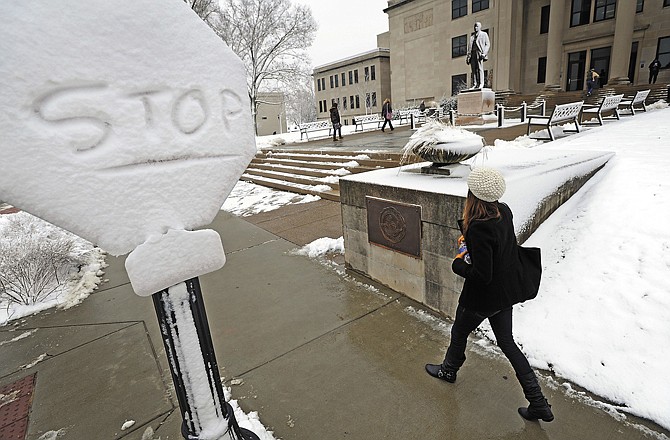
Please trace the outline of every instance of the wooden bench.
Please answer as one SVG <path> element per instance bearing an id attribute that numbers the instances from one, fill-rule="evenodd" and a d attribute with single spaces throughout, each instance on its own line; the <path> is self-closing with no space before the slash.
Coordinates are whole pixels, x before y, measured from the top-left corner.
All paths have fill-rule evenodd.
<path id="1" fill-rule="evenodd" d="M 632 99 L 628 98 L 626 100 L 622 100 L 618 106 L 623 107 L 623 109 L 630 110 L 631 114 L 635 115 L 635 105 L 641 105 L 641 109 L 646 113 L 646 107 L 645 103 L 646 99 L 650 92 L 650 89 L 646 89 L 648 90 L 637 91 L 635 95 Z"/>
<path id="2" fill-rule="evenodd" d="M 606 96 L 599 105 L 591 105 L 585 104 L 582 109 L 581 122 L 584 125 L 590 122 L 584 122 L 585 116 L 589 116 L 596 115 L 599 125 L 603 126 L 603 114 L 613 112 L 612 116 L 618 120 L 620 119 L 618 108 L 623 97 L 623 93 L 619 95 L 614 95 Z"/>
<path id="3" fill-rule="evenodd" d="M 556 105 L 550 116 L 538 116 L 534 115 L 528 116 L 528 122 L 527 135 L 530 135 L 530 130 L 531 126 L 542 126 L 546 128 L 549 134 L 549 138 L 533 138 L 536 139 L 549 140 L 553 141 L 555 138 L 550 127 L 565 123 L 575 123 L 575 130 L 570 130 L 564 129 L 565 132 L 579 132 L 579 117 L 583 107 L 584 101 L 578 102 Z"/>
<path id="4" fill-rule="evenodd" d="M 357 116 L 354 117 L 355 125 L 355 132 L 358 131 L 363 131 L 364 127 L 364 124 L 369 123 L 377 123 L 377 128 L 380 128 L 384 120 L 380 115 L 376 114 L 367 115 Z M 359 129 L 360 126 L 360 130 Z"/>
<path id="5" fill-rule="evenodd" d="M 299 124 L 300 133 L 301 137 L 301 141 L 303 139 L 303 135 L 307 137 L 307 140 L 309 140 L 308 133 L 318 131 L 325 130 L 329 130 L 329 137 L 332 132 L 332 125 L 330 121 L 317 121 L 315 122 L 311 122 Z"/>

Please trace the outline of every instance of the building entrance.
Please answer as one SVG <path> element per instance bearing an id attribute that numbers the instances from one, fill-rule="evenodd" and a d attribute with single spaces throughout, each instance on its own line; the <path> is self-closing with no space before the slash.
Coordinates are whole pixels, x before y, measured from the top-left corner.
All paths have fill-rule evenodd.
<path id="1" fill-rule="evenodd" d="M 579 52 L 568 53 L 568 62 L 566 91 L 575 91 L 583 89 L 586 70 L 586 51 L 579 51 Z"/>

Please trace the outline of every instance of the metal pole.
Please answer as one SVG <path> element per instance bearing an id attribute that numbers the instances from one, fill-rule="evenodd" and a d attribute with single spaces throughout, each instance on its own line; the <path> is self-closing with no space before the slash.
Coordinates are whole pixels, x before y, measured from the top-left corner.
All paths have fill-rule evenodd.
<path id="1" fill-rule="evenodd" d="M 410 114 L 410 125 L 412 130 L 416 129 L 415 128 L 414 114 Z"/>
<path id="2" fill-rule="evenodd" d="M 502 127 L 504 123 L 504 106 L 499 104 L 498 107 L 498 115 L 497 113 L 498 119 L 498 127 Z"/>
<path id="3" fill-rule="evenodd" d="M 182 435 L 185 439 L 198 440 L 204 432 L 209 439 L 215 434 L 219 440 L 260 440 L 253 432 L 239 427 L 231 407 L 225 400 L 222 386 L 198 278 L 196 277 L 157 293 L 152 296 L 182 416 Z"/>
<path id="4" fill-rule="evenodd" d="M 527 114 L 527 105 L 525 101 L 523 101 L 521 105 L 521 122 L 525 122 Z"/>
<path id="5" fill-rule="evenodd" d="M 452 109 L 450 109 L 449 112 L 449 116 L 450 124 L 453 126 L 455 126 L 455 119 L 456 119 L 455 115 L 455 111 Z"/>
<path id="6" fill-rule="evenodd" d="M 541 103 L 541 116 L 546 116 L 546 100 L 543 99 Z"/>

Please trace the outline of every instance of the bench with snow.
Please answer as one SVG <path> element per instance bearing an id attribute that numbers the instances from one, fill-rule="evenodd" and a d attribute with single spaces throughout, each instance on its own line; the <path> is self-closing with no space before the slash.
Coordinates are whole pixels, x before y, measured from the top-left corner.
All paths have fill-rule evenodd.
<path id="1" fill-rule="evenodd" d="M 645 90 L 637 91 L 635 95 L 632 99 L 629 97 L 621 101 L 619 105 L 622 109 L 629 110 L 633 116 L 635 114 L 635 106 L 641 105 L 641 110 L 646 111 L 646 107 L 645 103 L 646 99 L 650 92 L 650 89 Z"/>
<path id="2" fill-rule="evenodd" d="M 604 97 L 601 103 L 597 105 L 587 104 L 584 105 L 582 111 L 581 122 L 583 125 L 590 124 L 596 124 L 591 122 L 584 122 L 585 117 L 595 115 L 597 118 L 597 123 L 602 126 L 603 124 L 603 114 L 613 113 L 610 118 L 620 119 L 618 108 L 623 97 L 623 93 L 619 95 L 612 95 Z"/>
<path id="3" fill-rule="evenodd" d="M 564 132 L 579 132 L 579 118 L 583 105 L 584 101 L 576 102 L 556 105 L 550 116 L 528 115 L 528 122 L 527 135 L 530 135 L 531 126 L 542 126 L 547 129 L 549 136 L 548 138 L 535 138 L 533 139 L 549 140 L 553 141 L 555 138 L 550 127 L 567 123 L 574 123 L 575 127 L 575 130 L 571 130 L 563 129 Z"/>
<path id="4" fill-rule="evenodd" d="M 382 123 L 384 122 L 383 118 L 377 114 L 371 114 L 373 115 L 354 116 L 355 127 L 355 131 L 359 131 L 363 131 L 364 127 L 364 124 L 369 123 L 377 123 L 377 128 L 380 128 Z M 359 129 L 360 126 L 360 130 Z"/>
<path id="5" fill-rule="evenodd" d="M 398 120 L 399 120 L 399 124 L 408 123 L 410 122 L 410 118 L 413 116 L 415 123 L 426 123 L 426 113 L 422 112 L 417 109 L 411 110 L 403 110 L 399 111 Z"/>
<path id="6" fill-rule="evenodd" d="M 332 125 L 330 121 L 318 121 L 314 122 L 303 123 L 299 124 L 299 128 L 300 132 L 301 140 L 303 139 L 303 135 L 307 137 L 307 141 L 309 138 L 308 133 L 317 131 L 328 130 L 329 137 L 332 132 Z"/>

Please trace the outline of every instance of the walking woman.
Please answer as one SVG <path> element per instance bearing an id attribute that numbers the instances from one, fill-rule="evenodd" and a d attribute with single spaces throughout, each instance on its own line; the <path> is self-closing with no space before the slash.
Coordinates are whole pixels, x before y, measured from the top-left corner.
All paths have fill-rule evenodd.
<path id="1" fill-rule="evenodd" d="M 393 111 L 391 105 L 390 99 L 386 98 L 384 102 L 382 108 L 381 114 L 384 120 L 381 130 L 384 133 L 387 122 L 392 132 L 394 128 L 391 121 L 393 116 Z"/>
<path id="2" fill-rule="evenodd" d="M 332 123 L 333 137 L 333 141 L 337 140 L 337 135 L 339 132 L 339 140 L 342 140 L 342 129 L 341 131 L 342 126 L 337 102 L 333 101 L 332 106 L 330 110 L 330 118 Z"/>
<path id="3" fill-rule="evenodd" d="M 531 405 L 518 409 L 519 415 L 528 420 L 542 420 L 548 423 L 554 419 L 550 406 L 542 393 L 539 383 L 528 361 L 514 341 L 512 333 L 512 305 L 521 301 L 521 286 L 524 275 L 519 259 L 517 242 L 512 221 L 512 213 L 508 206 L 499 202 L 506 189 L 505 179 L 496 169 L 480 167 L 472 170 L 467 180 L 469 189 L 463 213 L 462 230 L 463 235 L 459 240 L 459 248 L 465 242 L 467 248 L 457 255 L 452 264 L 452 271 L 465 279 L 451 332 L 451 340 L 443 364 L 426 364 L 425 368 L 428 374 L 451 383 L 456 381 L 458 371 L 466 359 L 465 352 L 468 335 L 484 321 L 488 319 L 499 347 L 510 362 L 523 389 L 524 395 Z"/>

